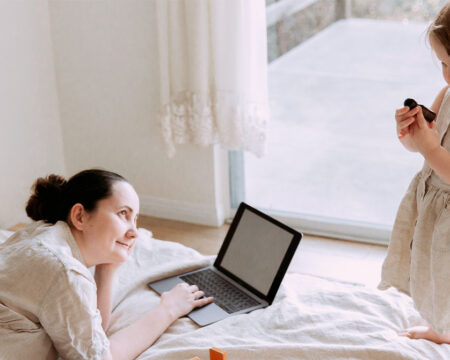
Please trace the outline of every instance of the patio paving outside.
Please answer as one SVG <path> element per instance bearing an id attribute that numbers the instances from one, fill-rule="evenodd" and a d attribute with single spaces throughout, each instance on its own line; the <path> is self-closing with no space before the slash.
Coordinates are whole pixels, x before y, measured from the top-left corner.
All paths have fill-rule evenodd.
<path id="1" fill-rule="evenodd" d="M 404 149 L 396 138 L 394 112 L 410 96 L 429 107 L 438 92 L 445 84 L 441 76 L 439 60 L 432 57 L 431 50 L 425 40 L 426 24 L 363 19 L 350 19 L 339 21 L 276 60 L 269 65 L 269 98 L 271 109 L 268 154 L 260 159 L 245 153 L 245 181 L 246 201 L 261 208 L 386 225 L 392 225 L 398 205 L 412 177 L 422 167 L 423 159 L 419 154 L 411 153 Z"/>

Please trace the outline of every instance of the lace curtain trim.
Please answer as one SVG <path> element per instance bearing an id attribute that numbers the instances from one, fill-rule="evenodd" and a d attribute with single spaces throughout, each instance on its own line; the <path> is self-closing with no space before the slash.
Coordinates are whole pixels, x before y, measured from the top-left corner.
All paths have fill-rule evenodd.
<path id="1" fill-rule="evenodd" d="M 175 145 L 189 143 L 206 146 L 218 143 L 229 149 L 241 149 L 246 150 L 260 157 L 265 154 L 266 146 L 266 131 L 269 115 L 267 104 L 264 100 L 260 103 L 248 102 L 243 99 L 225 92 L 217 92 L 213 95 L 190 92 L 186 91 L 178 94 L 167 103 L 161 107 L 159 116 L 163 135 L 169 157 L 173 157 L 176 152 Z"/>

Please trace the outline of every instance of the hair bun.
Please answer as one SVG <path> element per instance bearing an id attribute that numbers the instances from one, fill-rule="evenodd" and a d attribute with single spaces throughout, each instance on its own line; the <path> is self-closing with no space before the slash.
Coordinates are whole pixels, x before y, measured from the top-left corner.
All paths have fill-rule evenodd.
<path id="1" fill-rule="evenodd" d="M 42 220 L 53 224 L 60 220 L 64 220 L 65 215 L 62 210 L 63 208 L 64 195 L 63 197 L 64 188 L 67 182 L 63 177 L 53 174 L 52 174 L 44 178 L 38 178 L 32 186 L 32 194 L 29 199 L 26 206 L 26 214 L 32 219 L 36 221 Z"/>

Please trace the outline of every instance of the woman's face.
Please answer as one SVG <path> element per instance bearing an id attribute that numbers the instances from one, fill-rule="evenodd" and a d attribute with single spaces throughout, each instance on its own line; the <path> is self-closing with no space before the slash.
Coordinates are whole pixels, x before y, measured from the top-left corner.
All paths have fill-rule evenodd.
<path id="1" fill-rule="evenodd" d="M 98 201 L 96 209 L 92 212 L 86 214 L 86 221 L 83 231 L 83 238 L 87 257 L 86 261 L 91 263 L 90 265 L 105 263 L 120 263 L 126 260 L 135 242 L 137 235 L 136 223 L 139 209 L 139 199 L 134 189 L 129 183 L 122 181 L 118 181 L 113 184 L 112 191 L 112 196 Z"/>

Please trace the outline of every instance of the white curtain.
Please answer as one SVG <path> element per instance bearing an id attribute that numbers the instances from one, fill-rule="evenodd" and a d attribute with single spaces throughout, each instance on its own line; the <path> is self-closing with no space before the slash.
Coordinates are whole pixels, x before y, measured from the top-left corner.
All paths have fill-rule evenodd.
<path id="1" fill-rule="evenodd" d="M 169 156 L 175 155 L 175 144 L 191 143 L 205 146 L 218 143 L 229 149 L 244 149 L 260 157 L 265 153 L 268 120 L 267 79 L 267 46 L 265 0 L 156 0 L 157 13 L 160 81 L 160 119 L 162 131 Z"/>

